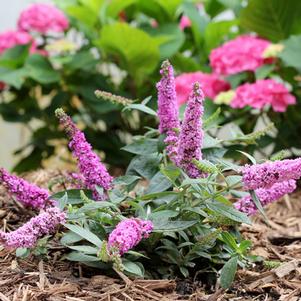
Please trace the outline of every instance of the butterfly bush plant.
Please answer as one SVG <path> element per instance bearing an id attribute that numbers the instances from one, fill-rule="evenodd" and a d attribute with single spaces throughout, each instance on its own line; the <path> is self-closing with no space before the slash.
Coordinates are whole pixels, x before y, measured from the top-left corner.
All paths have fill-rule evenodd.
<path id="1" fill-rule="evenodd" d="M 144 133 L 144 125 L 155 127 L 154 114 L 146 115 L 136 110 L 120 111 L 121 104 L 115 102 L 109 103 L 105 101 L 105 93 L 97 99 L 93 91 L 99 89 L 124 96 L 134 100 L 155 94 L 155 84 L 159 77 L 160 62 L 168 58 L 175 67 L 177 100 L 180 106 L 186 103 L 193 83 L 197 81 L 202 83 L 207 113 L 215 111 L 219 105 L 223 108 L 219 118 L 220 124 L 232 126 L 234 139 L 253 131 L 258 119 L 263 123 L 270 119 L 276 126 L 276 130 L 258 140 L 261 147 L 272 144 L 275 150 L 301 148 L 299 136 L 300 113 L 300 61 L 301 29 L 299 25 L 301 16 L 301 1 L 284 1 L 238 0 L 233 1 L 217 0 L 130 0 L 126 1 L 116 0 L 53 0 L 54 5 L 42 3 L 34 3 L 25 8 L 18 18 L 15 28 L 0 33 L 0 115 L 5 121 L 25 124 L 27 130 L 26 141 L 16 152 L 19 161 L 13 170 L 19 173 L 40 167 L 49 166 L 49 158 L 63 154 L 63 132 L 59 132 L 53 111 L 58 107 L 64 107 L 84 132 L 96 150 L 100 150 L 107 163 L 113 167 L 126 168 L 130 159 L 129 153 L 118 151 L 121 146 L 129 142 L 131 136 Z M 246 147 L 249 153 L 254 153 L 256 145 L 235 145 L 231 149 Z M 157 108 L 154 97 L 147 106 L 153 109 Z M 270 19 L 270 11 L 281 12 Z"/>
<path id="2" fill-rule="evenodd" d="M 8 248 L 17 248 L 18 254 L 27 254 L 35 244 L 40 248 L 39 242 L 54 233 L 58 228 L 60 243 L 67 249 L 64 259 L 83 263 L 92 267 L 125 273 L 130 276 L 151 278 L 182 277 L 194 276 L 201 271 L 212 273 L 219 278 L 221 286 L 225 288 L 230 286 L 238 267 L 245 268 L 253 261 L 259 259 L 248 254 L 252 243 L 240 235 L 238 226 L 242 223 L 251 224 L 250 216 L 259 211 L 264 214 L 263 207 L 296 190 L 296 181 L 301 175 L 301 159 L 283 160 L 278 156 L 264 162 L 257 163 L 253 157 L 246 153 L 243 154 L 253 163 L 240 166 L 224 159 L 226 150 L 224 146 L 235 142 L 218 140 L 210 134 L 217 125 L 219 112 L 209 115 L 204 112 L 204 96 L 201 82 L 195 82 L 192 86 L 182 121 L 179 116 L 173 66 L 166 60 L 162 65 L 160 74 L 162 79 L 157 83 L 158 103 L 157 113 L 147 106 L 147 99 L 140 104 L 128 104 L 126 99 L 100 91 L 95 92 L 98 96 L 102 95 L 114 101 L 120 101 L 126 110 L 141 110 L 157 116 L 159 121 L 159 128 L 147 128 L 145 135 L 135 137 L 133 142 L 123 147 L 121 151 L 130 152 L 133 157 L 123 176 L 113 178 L 94 151 L 84 135 L 63 109 L 57 109 L 55 113 L 62 128 L 66 133 L 69 140 L 69 147 L 77 162 L 79 174 L 73 174 L 73 188 L 53 194 L 10 174 L 2 168 L 0 175 L 1 183 L 14 198 L 25 206 L 40 210 L 38 215 L 13 232 L 0 232 L 1 243 Z M 253 141 L 265 134 L 270 128 L 256 132 L 241 137 L 247 141 Z"/>

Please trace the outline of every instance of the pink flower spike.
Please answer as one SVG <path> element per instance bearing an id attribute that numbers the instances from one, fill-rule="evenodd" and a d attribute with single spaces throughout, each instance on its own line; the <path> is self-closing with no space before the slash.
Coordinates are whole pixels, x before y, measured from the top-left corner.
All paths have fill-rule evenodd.
<path id="1" fill-rule="evenodd" d="M 15 196 L 16 200 L 26 206 L 29 206 L 36 209 L 45 208 L 46 206 L 51 204 L 51 201 L 48 201 L 49 196 L 50 196 L 47 190 L 39 187 L 36 185 L 28 182 L 23 179 L 13 175 L 10 175 L 5 169 L 1 168 L 0 171 L 0 181 L 6 188 L 9 192 Z"/>
<path id="2" fill-rule="evenodd" d="M 55 113 L 70 139 L 69 146 L 72 151 L 73 156 L 77 159 L 78 168 L 84 179 L 85 184 L 87 188 L 93 190 L 93 196 L 98 200 L 102 200 L 104 197 L 104 195 L 100 195 L 97 190 L 97 186 L 102 187 L 105 191 L 111 189 L 113 177 L 111 177 L 106 168 L 101 162 L 99 157 L 97 155 L 92 149 L 92 147 L 87 141 L 83 132 L 80 131 L 73 122 L 71 118 L 61 109 L 57 109 Z"/>
<path id="3" fill-rule="evenodd" d="M 43 236 L 54 232 L 56 227 L 60 224 L 65 223 L 66 216 L 64 212 L 60 211 L 60 209 L 56 207 L 47 208 L 46 211 L 33 218 L 22 226 L 16 230 L 11 232 L 7 233 L 0 231 L 0 242 L 3 242 L 6 247 L 15 248 L 30 248 L 34 246 L 37 240 Z"/>
<path id="4" fill-rule="evenodd" d="M 198 160 L 202 159 L 201 147 L 202 147 L 204 133 L 202 127 L 202 118 L 204 110 L 203 104 L 204 100 L 204 95 L 201 88 L 199 83 L 197 82 L 193 85 L 193 89 L 189 97 L 181 129 L 179 140 L 178 152 L 177 161 L 178 166 L 182 167 L 191 178 L 203 177 L 204 175 L 195 165 L 192 161 L 194 159 Z"/>
<path id="5" fill-rule="evenodd" d="M 242 169 L 243 182 L 245 190 L 252 190 L 260 188 L 269 188 L 275 184 L 281 182 L 287 181 L 292 179 L 297 180 L 301 177 L 301 157 L 296 159 L 288 159 L 280 161 L 268 162 L 260 164 L 252 165 L 245 165 Z"/>
<path id="6" fill-rule="evenodd" d="M 293 95 L 289 93 L 288 89 L 281 83 L 279 83 L 272 79 L 262 79 L 264 80 L 259 80 L 252 84 L 248 83 L 242 85 L 237 88 L 235 96 L 231 103 L 231 107 L 236 108 L 242 108 L 246 106 L 249 106 L 253 108 L 260 109 L 264 108 L 267 104 L 271 106 L 275 112 L 285 112 L 288 106 L 291 105 L 296 104 L 296 99 Z"/>
<path id="7" fill-rule="evenodd" d="M 131 219 L 122 220 L 110 234 L 108 241 L 108 251 L 110 252 L 111 249 L 117 249 L 120 255 L 122 255 L 127 252 L 134 247 L 144 238 L 148 238 L 153 229 L 153 222 L 149 221 L 142 220 L 138 218 L 129 218 Z"/>
<path id="8" fill-rule="evenodd" d="M 46 34 L 50 32 L 62 32 L 66 30 L 69 26 L 69 22 L 65 15 L 58 9 L 52 5 L 48 4 L 41 4 L 33 4 L 23 11 L 22 11 L 18 21 L 18 29 L 22 31 L 29 32 L 38 32 L 42 34 Z"/>
<path id="9" fill-rule="evenodd" d="M 293 192 L 296 188 L 296 181 L 294 180 L 288 180 L 290 181 L 286 181 L 274 184 L 271 188 L 265 189 L 261 188 L 256 190 L 256 193 L 260 202 L 263 207 L 273 202 L 278 200 L 284 196 L 285 195 Z M 249 195 L 242 198 L 235 203 L 234 202 L 234 207 L 238 210 L 247 214 L 248 215 L 252 215 L 256 213 L 257 212 L 257 208 L 250 195 Z"/>
<path id="10" fill-rule="evenodd" d="M 167 145 L 166 149 L 167 153 L 171 160 L 175 161 L 175 158 L 177 154 L 178 132 L 180 125 L 178 114 L 179 114 L 176 96 L 174 75 L 172 66 L 168 61 L 164 61 L 161 68 L 160 72 L 162 76 L 161 80 L 157 83 L 158 97 L 158 115 L 160 123 L 159 128 L 160 133 L 166 134 L 166 138 L 164 141 Z"/>
<path id="11" fill-rule="evenodd" d="M 263 54 L 266 48 L 271 44 L 269 41 L 256 37 L 249 35 L 242 35 L 232 40 L 227 42 L 221 46 L 213 50 L 212 51 L 209 58 L 210 60 L 210 64 L 214 72 L 215 73 L 221 75 L 229 75 L 234 74 L 245 71 L 254 71 L 265 63 L 269 63 L 271 61 L 267 61 L 263 58 Z"/>
<path id="12" fill-rule="evenodd" d="M 205 97 L 213 99 L 221 92 L 229 90 L 231 87 L 229 83 L 221 79 L 215 74 L 208 74 L 200 72 L 194 72 L 192 73 L 185 73 L 181 74 L 175 78 L 175 81 L 178 105 L 181 105 L 187 102 L 193 83 L 198 82 L 202 83 L 202 88 L 204 92 Z"/>

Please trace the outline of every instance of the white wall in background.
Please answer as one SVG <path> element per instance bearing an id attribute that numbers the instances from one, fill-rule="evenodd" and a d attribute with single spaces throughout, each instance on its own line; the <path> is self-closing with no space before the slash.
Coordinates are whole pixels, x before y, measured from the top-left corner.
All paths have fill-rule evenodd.
<path id="1" fill-rule="evenodd" d="M 13 155 L 13 151 L 25 144 L 26 140 L 26 130 L 22 125 L 13 123 L 8 123 L 4 121 L 0 118 L 0 167 L 4 167 L 8 169 L 12 168 L 16 161 Z M 40 0 L 36 1 L 30 0 L 0 0 L 0 32 L 10 29 L 14 29 L 16 26 L 17 19 L 21 11 L 25 8 L 30 4 L 39 2 L 50 3 L 50 0 Z"/>

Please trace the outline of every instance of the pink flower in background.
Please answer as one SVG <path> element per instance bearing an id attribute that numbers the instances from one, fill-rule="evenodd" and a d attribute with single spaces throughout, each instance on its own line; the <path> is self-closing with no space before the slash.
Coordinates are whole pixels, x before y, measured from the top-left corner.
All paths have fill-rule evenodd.
<path id="1" fill-rule="evenodd" d="M 18 23 L 18 28 L 23 31 L 35 31 L 44 34 L 51 32 L 62 32 L 68 28 L 69 24 L 68 20 L 62 11 L 51 5 L 47 4 L 33 4 L 22 12 L 19 18 Z"/>
<path id="2" fill-rule="evenodd" d="M 191 26 L 191 22 L 189 18 L 187 16 L 183 15 L 180 20 L 179 26 L 181 30 L 185 30 L 184 29 Z"/>
<path id="3" fill-rule="evenodd" d="M 200 82 L 202 86 L 205 96 L 212 99 L 221 92 L 226 91 L 230 89 L 230 84 L 227 82 L 221 79 L 215 74 L 208 74 L 200 72 L 196 72 L 192 73 L 184 73 L 176 77 L 175 80 L 177 97 L 177 101 L 179 105 L 185 103 L 188 99 L 189 94 L 191 90 L 191 86 L 196 82 Z"/>
<path id="4" fill-rule="evenodd" d="M 296 159 L 288 159 L 280 161 L 266 162 L 261 164 L 251 165 L 245 165 L 242 169 L 243 182 L 245 190 L 252 190 L 260 188 L 269 188 L 276 183 L 287 181 L 292 179 L 297 180 L 301 177 L 301 157 Z"/>
<path id="5" fill-rule="evenodd" d="M 159 22 L 158 24 L 157 20 L 153 19 L 151 19 L 150 24 L 152 28 L 158 28 L 159 26 Z"/>
<path id="6" fill-rule="evenodd" d="M 267 79 L 263 80 L 259 80 L 252 84 L 248 83 L 242 85 L 237 88 L 236 91 L 235 97 L 231 103 L 232 108 L 242 108 L 246 106 L 250 106 L 254 108 L 261 109 L 267 105 L 271 105 L 271 106 L 275 112 L 285 112 L 288 105 L 296 104 L 296 99 L 293 95 L 289 93 L 288 89 L 281 83 L 279 83 L 272 79 Z"/>
<path id="7" fill-rule="evenodd" d="M 148 238 L 153 229 L 153 222 L 149 221 L 142 220 L 138 218 L 129 218 L 131 219 L 122 220 L 110 234 L 108 241 L 108 250 L 110 251 L 111 248 L 115 248 L 118 249 L 119 254 L 122 255 L 127 252 L 135 246 L 144 238 Z"/>
<path id="8" fill-rule="evenodd" d="M 204 135 L 202 127 L 202 118 L 204 110 L 203 104 L 204 100 L 204 95 L 199 83 L 197 82 L 193 84 L 193 89 L 190 94 L 184 116 L 184 119 L 182 123 L 178 146 L 178 155 L 176 160 L 178 165 L 183 168 L 190 178 L 194 178 L 203 177 L 204 175 L 195 165 L 192 161 L 194 159 L 198 160 L 202 159 L 202 155 L 201 148 L 203 143 L 203 139 Z"/>
<path id="9" fill-rule="evenodd" d="M 294 180 L 288 180 L 290 181 L 286 181 L 274 184 L 271 188 L 267 189 L 265 189 L 261 188 L 256 190 L 256 193 L 259 200 L 262 206 L 265 206 L 273 202 L 278 200 L 285 195 L 289 193 L 292 193 L 296 188 L 296 181 Z M 252 215 L 256 213 L 257 212 L 257 208 L 250 195 L 249 195 L 242 198 L 235 203 L 234 202 L 234 207 L 238 210 L 247 214 L 248 215 Z"/>
<path id="10" fill-rule="evenodd" d="M 265 63 L 269 63 L 270 61 L 266 61 L 263 56 L 264 51 L 271 43 L 266 40 L 248 35 L 244 35 L 236 38 L 237 39 L 232 40 L 213 50 L 212 51 L 209 58 L 210 60 L 210 64 L 213 69 L 215 73 L 222 75 L 229 75 L 234 74 L 245 71 L 254 71 Z"/>
<path id="11" fill-rule="evenodd" d="M 1 168 L 0 171 L 0 183 L 4 185 L 8 191 L 10 193 L 15 196 L 16 200 L 26 206 L 30 206 L 36 209 L 44 208 L 48 205 L 52 203 L 52 201 L 48 201 L 49 196 L 49 192 L 45 189 L 41 188 L 34 184 L 28 182 L 23 179 L 18 177 L 14 175 L 9 174 L 5 169 Z"/>
<path id="12" fill-rule="evenodd" d="M 58 225 L 64 223 L 66 218 L 66 214 L 56 207 L 47 208 L 46 211 L 33 218 L 22 226 L 16 230 L 11 232 L 7 233 L 0 231 L 0 240 L 4 243 L 6 247 L 17 248 L 29 248 L 33 247 L 38 239 L 43 236 L 52 233 Z"/>
<path id="13" fill-rule="evenodd" d="M 25 45 L 31 43 L 32 43 L 30 51 L 35 53 L 36 47 L 33 37 L 29 34 L 25 32 L 9 30 L 0 34 L 0 54 L 4 52 L 6 50 L 10 48 L 12 48 L 18 45 Z"/>

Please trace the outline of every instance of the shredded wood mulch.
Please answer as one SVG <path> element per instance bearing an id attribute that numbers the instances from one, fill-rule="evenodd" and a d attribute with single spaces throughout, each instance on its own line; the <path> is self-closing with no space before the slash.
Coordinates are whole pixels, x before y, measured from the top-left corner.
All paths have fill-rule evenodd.
<path id="1" fill-rule="evenodd" d="M 252 241 L 253 246 L 252 253 L 264 258 L 263 262 L 257 263 L 247 269 L 240 269 L 237 274 L 236 279 L 231 289 L 225 291 L 216 284 L 208 290 L 208 284 L 200 281 L 184 280 L 131 280 L 123 275 L 112 275 L 112 277 L 102 274 L 101 270 L 92 269 L 78 264 L 65 261 L 61 259 L 65 251 L 55 240 L 51 242 L 50 253 L 46 256 L 37 258 L 32 256 L 25 259 L 16 258 L 14 251 L 6 250 L 0 247 L 0 301 L 27 301 L 31 300 L 68 301 L 172 301 L 180 300 L 201 301 L 216 301 L 227 300 L 236 301 L 263 300 L 296 301 L 301 300 L 301 193 L 300 191 L 268 207 L 266 212 L 269 220 L 268 225 L 260 215 L 254 218 L 253 226 L 242 225 L 241 230 L 244 238 Z M 0 228 L 7 230 L 14 230 L 33 215 L 18 204 L 0 187 Z M 54 191 L 60 190 L 67 185 L 61 180 L 65 175 L 61 172 L 55 171 L 51 172 L 40 171 L 26 175 L 26 179 L 45 187 L 51 186 Z"/>

